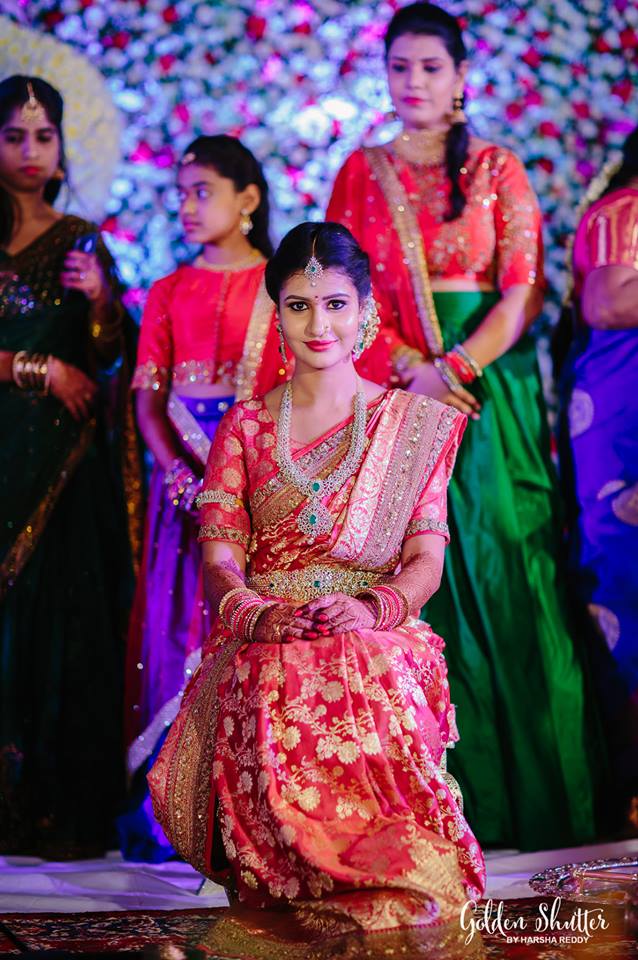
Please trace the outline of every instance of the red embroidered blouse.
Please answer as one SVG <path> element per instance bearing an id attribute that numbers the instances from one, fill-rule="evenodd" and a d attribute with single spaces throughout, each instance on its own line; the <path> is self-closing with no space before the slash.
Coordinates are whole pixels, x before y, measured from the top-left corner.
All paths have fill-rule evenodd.
<path id="1" fill-rule="evenodd" d="M 190 265 L 182 266 L 153 285 L 149 293 L 142 321 L 136 369 L 132 384 L 134 389 L 164 389 L 171 383 L 176 386 L 187 383 L 213 383 L 226 378 L 235 379 L 240 365 L 252 368 L 254 384 L 246 395 L 268 392 L 285 374 L 278 353 L 278 343 L 274 320 L 274 308 L 263 287 L 264 261 L 260 259 L 255 266 L 231 270 L 211 270 Z"/>
<path id="2" fill-rule="evenodd" d="M 432 166 L 410 163 L 399 157 L 388 145 L 386 152 L 413 206 L 422 235 L 431 279 L 470 280 L 489 285 L 503 292 L 513 285 L 543 283 L 541 216 L 537 200 L 521 162 L 508 150 L 472 137 L 467 161 L 460 182 L 468 201 L 461 216 L 451 222 L 444 221 L 451 187 L 443 165 Z M 406 331 L 406 317 L 418 315 L 409 272 L 386 198 L 369 164 L 364 150 L 359 149 L 349 157 L 337 175 L 326 216 L 347 226 L 370 256 L 375 297 L 381 314 L 383 338 L 391 351 L 405 344 L 423 349 L 423 344 L 410 343 Z"/>

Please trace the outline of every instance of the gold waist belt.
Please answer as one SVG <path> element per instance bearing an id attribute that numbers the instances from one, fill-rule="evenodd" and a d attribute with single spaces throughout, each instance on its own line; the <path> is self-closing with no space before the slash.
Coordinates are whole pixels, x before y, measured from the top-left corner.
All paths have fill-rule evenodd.
<path id="1" fill-rule="evenodd" d="M 272 596 L 285 599 L 303 602 L 337 592 L 353 595 L 357 592 L 380 582 L 387 577 L 387 573 L 351 569 L 337 566 L 323 565 L 316 565 L 296 570 L 273 570 L 267 573 L 255 574 L 248 577 L 247 586 L 263 596 Z"/>

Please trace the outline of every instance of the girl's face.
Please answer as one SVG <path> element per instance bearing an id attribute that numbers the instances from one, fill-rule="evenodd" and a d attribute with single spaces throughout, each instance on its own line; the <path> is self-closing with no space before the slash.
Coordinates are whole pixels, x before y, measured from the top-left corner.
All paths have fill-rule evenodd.
<path id="1" fill-rule="evenodd" d="M 15 108 L 5 123 L 0 129 L 0 181 L 12 192 L 41 192 L 46 184 L 56 173 L 60 160 L 60 137 L 57 129 L 46 116 L 32 121 L 25 121 L 22 117 L 22 108 Z"/>
<path id="2" fill-rule="evenodd" d="M 449 123 L 448 116 L 453 108 L 453 99 L 462 93 L 467 66 L 465 62 L 456 67 L 442 40 L 435 36 L 404 34 L 393 42 L 388 53 L 387 68 L 389 91 L 397 115 L 407 129 L 446 129 Z"/>
<path id="3" fill-rule="evenodd" d="M 363 310 L 356 288 L 348 276 L 337 268 L 324 268 L 322 277 L 314 280 L 314 287 L 302 272 L 294 274 L 282 285 L 279 301 L 279 315 L 285 339 L 296 360 L 298 370 L 303 367 L 319 370 L 323 370 L 351 361 Z"/>
<path id="4" fill-rule="evenodd" d="M 187 242 L 203 244 L 216 244 L 238 233 L 242 212 L 250 214 L 258 207 L 260 199 L 258 188 L 253 183 L 243 191 L 238 192 L 233 181 L 217 173 L 214 168 L 192 162 L 181 167 L 177 177 L 177 185 L 180 204 L 179 213 L 184 229 Z"/>

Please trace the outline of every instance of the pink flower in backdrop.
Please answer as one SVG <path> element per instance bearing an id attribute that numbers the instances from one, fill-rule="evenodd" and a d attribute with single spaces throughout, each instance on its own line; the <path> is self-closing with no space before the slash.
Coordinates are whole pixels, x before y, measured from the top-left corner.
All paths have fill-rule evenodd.
<path id="1" fill-rule="evenodd" d="M 131 306 L 136 307 L 141 292 L 176 259 L 192 254 L 183 244 L 172 193 L 175 160 L 197 134 L 225 132 L 242 137 L 264 163 L 271 189 L 277 237 L 299 220 L 322 215 L 336 169 L 370 127 L 382 122 L 390 103 L 385 89 L 382 43 L 385 27 L 400 0 L 236 0 L 216 3 L 204 0 L 32 0 L 21 8 L 37 29 L 51 33 L 89 56 L 106 77 L 125 121 L 123 165 L 119 171 L 103 226 L 132 285 Z M 477 134 L 514 149 L 526 163 L 539 194 L 547 227 L 547 271 L 552 289 L 548 316 L 555 317 L 564 277 L 563 239 L 573 228 L 574 211 L 589 180 L 622 141 L 638 116 L 638 2 L 621 0 L 598 5 L 595 13 L 577 0 L 518 0 L 513 4 L 475 0 L 439 0 L 446 9 L 458 16 L 470 48 L 467 113 Z M 302 116 L 311 107 L 312 122 Z"/>

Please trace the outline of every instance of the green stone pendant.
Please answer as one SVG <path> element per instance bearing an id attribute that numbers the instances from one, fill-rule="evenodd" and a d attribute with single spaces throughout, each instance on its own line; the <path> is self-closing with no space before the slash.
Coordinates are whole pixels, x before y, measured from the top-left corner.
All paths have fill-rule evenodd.
<path id="1" fill-rule="evenodd" d="M 334 525 L 330 513 L 324 506 L 319 499 L 311 499 L 299 514 L 297 521 L 298 526 L 302 533 L 312 541 L 317 537 L 329 533 Z"/>

